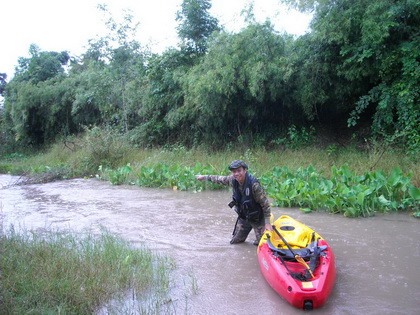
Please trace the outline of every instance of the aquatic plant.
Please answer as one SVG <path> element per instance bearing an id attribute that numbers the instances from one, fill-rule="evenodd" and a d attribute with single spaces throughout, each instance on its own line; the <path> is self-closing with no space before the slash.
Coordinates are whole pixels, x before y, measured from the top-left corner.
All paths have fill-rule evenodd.
<path id="1" fill-rule="evenodd" d="M 388 178 L 382 171 L 367 172 L 360 176 L 349 169 L 348 165 L 344 165 L 340 168 L 333 166 L 331 171 L 332 177 L 328 179 L 317 172 L 315 167 L 299 168 L 295 171 L 291 171 L 287 167 L 279 168 L 274 168 L 272 172 L 265 173 L 260 179 L 269 194 L 273 198 L 275 206 L 300 207 L 306 212 L 312 210 L 326 210 L 332 213 L 342 213 L 346 216 L 354 217 L 361 216 L 370 216 L 377 212 L 384 212 L 413 209 L 419 211 L 420 190 L 411 183 L 411 173 L 404 176 L 400 168 L 394 169 Z"/>
<path id="2" fill-rule="evenodd" d="M 293 171 L 286 167 L 276 167 L 270 172 L 264 173 L 259 179 L 276 206 L 285 207 L 300 207 L 302 211 L 309 212 L 316 210 L 324 210 L 334 213 L 342 213 L 346 216 L 354 217 L 361 216 L 370 216 L 377 212 L 383 212 L 409 210 L 416 212 L 420 211 L 419 207 L 420 201 L 420 190 L 411 183 L 412 173 L 404 174 L 400 168 L 395 168 L 388 177 L 383 171 L 366 172 L 360 176 L 346 164 L 339 168 L 332 166 L 330 179 L 325 177 L 313 167 L 301 168 Z M 202 165 L 198 163 L 193 167 L 182 167 L 177 164 L 171 166 L 160 163 L 150 167 L 142 166 L 137 170 L 132 170 L 129 164 L 115 170 L 107 168 L 97 177 L 104 179 L 109 179 L 112 184 L 120 184 L 125 182 L 130 173 L 134 173 L 136 179 L 133 183 L 139 186 L 149 187 L 170 188 L 177 190 L 188 190 L 197 192 L 206 189 L 220 189 L 224 187 L 207 181 L 201 182 L 196 180 L 195 174 L 220 174 L 210 165 Z"/>
<path id="3" fill-rule="evenodd" d="M 127 183 L 128 178 L 132 170 L 132 169 L 129 162 L 127 165 L 120 167 L 115 170 L 114 170 L 109 167 L 105 167 L 105 169 L 101 164 L 98 168 L 99 175 L 98 173 L 96 176 L 97 178 L 102 179 L 106 178 L 109 180 L 111 184 L 115 185 L 119 185 Z"/>
<path id="4" fill-rule="evenodd" d="M 182 167 L 178 164 L 170 166 L 168 165 L 160 163 L 150 167 L 142 166 L 138 170 L 133 170 L 129 164 L 114 170 L 108 167 L 104 168 L 100 165 L 99 169 L 99 173 L 96 178 L 109 180 L 114 185 L 129 183 L 144 187 L 170 188 L 176 190 L 193 191 L 197 192 L 206 189 L 220 189 L 220 186 L 209 182 L 199 182 L 195 177 L 196 174 L 214 174 L 218 172 L 212 166 L 199 163 L 192 167 Z M 128 180 L 129 177 L 135 179 L 131 181 Z"/>

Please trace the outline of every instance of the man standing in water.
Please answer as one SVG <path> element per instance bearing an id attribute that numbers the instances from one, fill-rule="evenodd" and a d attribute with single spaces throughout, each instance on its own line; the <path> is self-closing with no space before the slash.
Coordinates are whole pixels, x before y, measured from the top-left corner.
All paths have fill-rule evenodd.
<path id="1" fill-rule="evenodd" d="M 270 223 L 271 213 L 270 205 L 267 197 L 261 185 L 257 179 L 248 173 L 248 166 L 243 160 L 235 160 L 230 164 L 229 169 L 233 174 L 229 176 L 209 175 L 196 175 L 196 178 L 201 181 L 206 180 L 219 184 L 233 186 L 233 200 L 229 204 L 230 208 L 235 207 L 235 210 L 238 214 L 238 218 L 233 232 L 233 236 L 230 242 L 231 244 L 244 242 L 253 228 L 256 236 L 254 245 L 258 245 L 265 229 L 271 231 L 272 227 Z"/>

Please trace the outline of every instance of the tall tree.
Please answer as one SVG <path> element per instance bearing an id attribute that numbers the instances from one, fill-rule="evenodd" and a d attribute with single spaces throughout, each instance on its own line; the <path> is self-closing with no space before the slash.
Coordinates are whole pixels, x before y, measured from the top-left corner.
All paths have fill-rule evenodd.
<path id="1" fill-rule="evenodd" d="M 67 51 L 59 52 L 42 52 L 38 46 L 34 44 L 31 44 L 29 50 L 31 57 L 27 58 L 21 57 L 18 60 L 19 65 L 16 70 L 15 76 L 17 80 L 28 81 L 34 84 L 41 82 L 54 77 L 65 72 L 63 66 L 67 65 L 70 57 Z"/>
<path id="2" fill-rule="evenodd" d="M 180 24 L 177 28 L 179 38 L 183 41 L 183 45 L 190 51 L 194 52 L 203 53 L 207 51 L 209 36 L 215 31 L 220 30 L 218 24 L 218 20 L 210 15 L 209 11 L 211 7 L 211 0 L 183 0 L 180 11 L 177 12 L 177 20 Z"/>
<path id="3" fill-rule="evenodd" d="M 25 144 L 41 145 L 47 141 L 52 140 L 58 135 L 70 128 L 70 108 L 71 104 L 63 101 L 62 97 L 65 90 L 69 88 L 60 84 L 65 77 L 65 72 L 64 67 L 68 62 L 70 57 L 67 52 L 43 52 L 35 45 L 31 45 L 29 51 L 31 58 L 19 58 L 19 65 L 16 69 L 15 77 L 6 86 L 5 111 L 7 128 L 13 132 L 16 139 Z"/>
<path id="4" fill-rule="evenodd" d="M 138 74 L 144 69 L 144 56 L 140 49 L 140 45 L 136 38 L 139 23 L 135 22 L 130 10 L 125 10 L 121 21 L 116 21 L 106 5 L 98 5 L 99 10 L 103 13 L 108 33 L 102 37 L 90 40 L 88 49 L 77 66 L 73 66 L 75 72 L 79 71 L 80 81 L 88 83 L 84 85 L 78 85 L 73 111 L 78 117 L 78 121 L 84 121 L 83 114 L 95 107 L 95 115 L 90 115 L 90 118 L 96 117 L 97 109 L 101 114 L 101 122 L 126 131 L 130 129 L 130 113 L 135 110 L 130 107 L 136 107 L 135 101 L 131 101 L 127 92 L 132 81 L 136 81 Z"/>

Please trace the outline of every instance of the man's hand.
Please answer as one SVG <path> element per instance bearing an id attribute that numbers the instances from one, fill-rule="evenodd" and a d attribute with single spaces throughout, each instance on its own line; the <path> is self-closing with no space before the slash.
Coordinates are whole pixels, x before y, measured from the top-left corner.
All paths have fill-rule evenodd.
<path id="1" fill-rule="evenodd" d="M 265 229 L 269 231 L 273 231 L 272 225 L 270 224 L 265 224 Z"/>
<path id="2" fill-rule="evenodd" d="M 200 181 L 204 181 L 206 178 L 206 176 L 204 175 L 195 175 L 196 179 Z"/>

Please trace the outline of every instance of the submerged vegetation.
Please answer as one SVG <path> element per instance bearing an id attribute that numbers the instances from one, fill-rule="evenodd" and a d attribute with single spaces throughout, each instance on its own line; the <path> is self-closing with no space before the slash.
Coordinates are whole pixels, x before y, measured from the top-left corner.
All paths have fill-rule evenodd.
<path id="1" fill-rule="evenodd" d="M 80 234 L 48 231 L 41 232 L 17 231 L 13 228 L 0 236 L 1 248 L 0 268 L 1 272 L 0 303 L 0 314 L 91 314 L 101 309 L 111 313 L 121 313 L 128 291 L 132 292 L 129 299 L 135 299 L 138 309 L 132 311 L 144 314 L 158 314 L 160 310 L 164 309 L 171 278 L 170 274 L 174 267 L 174 262 L 170 259 L 159 255 L 146 248 L 135 248 L 126 241 L 103 230 L 99 236 L 91 233 Z"/>

